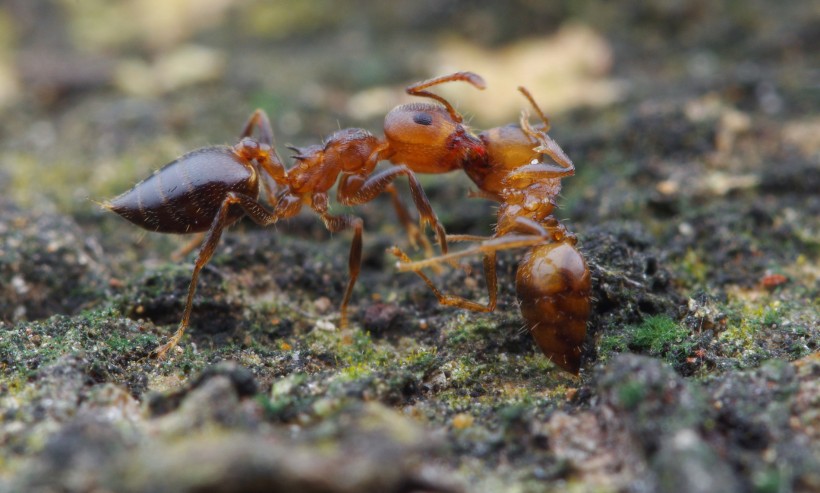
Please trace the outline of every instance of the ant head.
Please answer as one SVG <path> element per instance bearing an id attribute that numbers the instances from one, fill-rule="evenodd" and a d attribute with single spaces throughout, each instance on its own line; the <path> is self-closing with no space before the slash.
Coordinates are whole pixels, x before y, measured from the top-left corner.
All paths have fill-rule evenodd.
<path id="1" fill-rule="evenodd" d="M 447 172 L 458 168 L 464 160 L 476 153 L 483 154 L 484 150 L 482 142 L 472 135 L 462 123 L 461 116 L 450 107 L 443 107 L 439 105 L 426 103 L 415 103 L 399 106 L 390 111 L 385 118 L 384 131 L 390 150 L 390 161 L 399 164 L 405 164 L 415 172 L 430 173 Z"/>
<path id="2" fill-rule="evenodd" d="M 392 144 L 441 146 L 460 126 L 460 119 L 456 122 L 443 107 L 437 105 L 424 103 L 414 103 L 399 106 L 390 111 L 385 117 L 384 130 L 387 138 Z"/>

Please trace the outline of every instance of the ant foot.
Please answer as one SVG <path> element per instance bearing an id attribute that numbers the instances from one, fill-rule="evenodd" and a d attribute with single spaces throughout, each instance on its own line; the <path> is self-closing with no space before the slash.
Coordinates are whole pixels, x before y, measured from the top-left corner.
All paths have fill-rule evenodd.
<path id="1" fill-rule="evenodd" d="M 411 260 L 403 250 L 396 246 L 393 246 L 389 248 L 388 247 L 387 252 L 398 258 L 399 260 L 396 265 L 401 264 L 411 263 Z"/>
<path id="2" fill-rule="evenodd" d="M 158 360 L 164 360 L 167 352 L 177 346 L 178 343 L 181 338 L 181 334 L 175 334 L 170 338 L 168 342 L 154 349 L 150 354 L 151 357 Z"/>

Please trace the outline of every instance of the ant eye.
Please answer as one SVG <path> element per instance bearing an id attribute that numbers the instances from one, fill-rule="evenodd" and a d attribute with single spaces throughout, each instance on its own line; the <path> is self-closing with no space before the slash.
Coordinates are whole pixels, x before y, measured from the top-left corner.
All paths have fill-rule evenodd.
<path id="1" fill-rule="evenodd" d="M 427 126 L 431 125 L 433 121 L 433 117 L 428 113 L 420 112 L 413 115 L 413 121 L 418 124 Z"/>

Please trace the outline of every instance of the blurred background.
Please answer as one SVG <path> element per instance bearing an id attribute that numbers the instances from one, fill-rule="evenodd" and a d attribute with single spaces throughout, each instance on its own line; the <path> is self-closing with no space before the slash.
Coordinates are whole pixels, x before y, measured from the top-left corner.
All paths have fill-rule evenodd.
<path id="1" fill-rule="evenodd" d="M 80 216 L 94 208 L 87 198 L 101 198 L 124 189 L 184 151 L 207 144 L 232 142 L 246 116 L 257 106 L 271 113 L 279 145 L 315 143 L 340 127 L 360 126 L 379 133 L 383 116 L 393 106 L 407 100 L 402 88 L 412 82 L 458 70 L 472 70 L 487 78 L 488 90 L 481 92 L 460 83 L 440 88 L 477 128 L 485 128 L 515 121 L 525 102 L 514 88 L 525 84 L 553 120 L 557 141 L 610 133 L 620 118 L 618 110 L 647 104 L 670 105 L 710 94 L 773 116 L 785 110 L 809 112 L 817 104 L 817 66 L 804 59 L 820 37 L 818 6 L 808 2 L 654 0 L 618 2 L 514 0 L 508 2 L 440 0 L 389 3 L 363 0 L 246 1 L 238 0 L 54 0 L 48 1 L 5 0 L 0 7 L 0 173 L 5 192 L 26 205 L 44 198 Z"/>

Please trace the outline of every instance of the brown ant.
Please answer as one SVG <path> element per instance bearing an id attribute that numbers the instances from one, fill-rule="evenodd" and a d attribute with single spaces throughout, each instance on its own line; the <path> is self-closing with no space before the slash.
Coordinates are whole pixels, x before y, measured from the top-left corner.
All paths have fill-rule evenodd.
<path id="1" fill-rule="evenodd" d="M 444 105 L 419 104 L 400 107 L 403 117 L 415 121 L 430 121 L 428 125 L 417 129 L 417 143 L 449 142 L 451 134 L 458 133 L 460 142 L 469 142 L 469 150 L 459 162 L 443 161 L 439 167 L 417 166 L 408 161 L 407 166 L 417 173 L 436 173 L 462 169 L 480 189 L 477 195 L 500 203 L 495 232 L 490 238 L 462 235 L 448 235 L 448 241 L 478 241 L 478 245 L 464 251 L 413 262 L 396 246 L 390 251 L 400 259 L 398 267 L 404 271 L 414 271 L 426 282 L 441 304 L 477 311 L 488 312 L 495 310 L 497 293 L 496 252 L 504 249 L 531 247 L 517 267 L 516 289 L 522 315 L 529 325 L 529 329 L 543 353 L 566 371 L 578 376 L 581 360 L 581 347 L 585 338 L 591 286 L 589 269 L 575 246 L 577 239 L 551 215 L 561 188 L 561 178 L 574 175 L 574 165 L 560 147 L 548 134 L 551 124 L 526 88 L 518 87 L 536 111 L 542 122 L 534 127 L 530 125 L 528 112 L 523 110 L 519 123 L 491 129 L 474 136 L 462 124 L 462 118 L 445 99 L 421 89 L 452 81 L 465 81 L 480 89 L 485 87 L 484 81 L 476 74 L 461 72 L 421 82 L 406 89 L 409 94 L 432 98 Z M 421 269 L 460 257 L 482 252 L 489 301 L 486 305 L 453 295 L 442 294 Z M 554 163 L 545 161 L 548 156 Z"/>
<path id="2" fill-rule="evenodd" d="M 340 309 L 340 326 L 347 326 L 347 307 L 361 267 L 363 220 L 352 215 L 331 215 L 328 211 L 328 191 L 338 182 L 337 201 L 344 205 L 356 205 L 368 202 L 384 192 L 390 193 L 399 218 L 407 230 L 412 244 L 419 240 L 430 254 L 429 243 L 422 233 L 427 223 L 435 229 L 442 252 L 447 253 L 446 235 L 414 173 L 413 169 L 427 172 L 448 171 L 484 147 L 459 125 L 438 106 L 419 115 L 419 105 L 405 105 L 392 110 L 386 117 L 384 126 L 385 138 L 381 139 L 362 129 L 352 128 L 336 131 L 324 144 L 294 149 L 296 164 L 290 169 L 285 168 L 274 147 L 273 131 L 267 115 L 261 110 L 256 110 L 248 120 L 236 145 L 206 147 L 184 154 L 126 192 L 101 205 L 144 229 L 163 233 L 205 233 L 192 275 L 182 318 L 178 328 L 168 342 L 155 350 L 154 355 L 161 357 L 179 342 L 189 322 L 198 276 L 213 254 L 224 228 L 246 215 L 259 225 L 265 226 L 295 215 L 306 205 L 316 212 L 331 233 L 353 228 L 354 234 L 349 256 L 349 278 Z M 415 228 L 392 183 L 398 176 L 408 177 L 412 198 L 419 213 L 420 229 Z M 454 127 L 451 135 L 432 139 L 417 130 L 432 125 Z M 257 200 L 262 182 L 266 197 L 273 210 L 268 209 Z M 380 160 L 388 160 L 397 165 L 376 172 L 375 168 Z M 259 131 L 259 139 L 251 139 L 254 129 Z M 425 96 L 422 86 L 416 93 Z"/>

